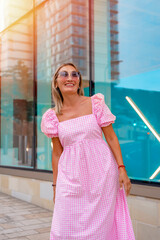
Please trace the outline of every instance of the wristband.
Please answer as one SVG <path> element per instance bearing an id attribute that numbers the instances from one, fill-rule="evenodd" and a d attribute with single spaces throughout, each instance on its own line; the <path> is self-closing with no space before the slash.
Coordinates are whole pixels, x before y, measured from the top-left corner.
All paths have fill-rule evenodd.
<path id="1" fill-rule="evenodd" d="M 125 167 L 125 165 L 120 165 L 119 164 L 118 169 L 122 167 L 126 168 Z"/>
<path id="2" fill-rule="evenodd" d="M 56 184 L 52 184 L 52 188 L 54 186 L 56 186 Z"/>

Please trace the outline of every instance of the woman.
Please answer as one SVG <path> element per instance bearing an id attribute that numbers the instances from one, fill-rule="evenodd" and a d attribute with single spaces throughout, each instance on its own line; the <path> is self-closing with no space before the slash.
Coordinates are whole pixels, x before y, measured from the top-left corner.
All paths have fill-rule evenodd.
<path id="1" fill-rule="evenodd" d="M 52 138 L 53 148 L 52 159 L 54 199 L 55 204 L 50 235 L 50 240 L 135 240 L 126 198 L 130 191 L 131 187 L 131 183 L 127 175 L 123 161 L 119 143 L 112 126 L 116 118 L 111 112 L 105 103 L 103 94 L 97 93 L 90 97 L 85 97 L 82 87 L 82 78 L 80 73 L 75 65 L 71 63 L 66 63 L 59 67 L 54 76 L 52 84 L 52 93 L 56 108 L 47 110 L 42 117 L 41 130 L 47 137 Z M 106 141 L 101 137 L 103 131 Z"/>

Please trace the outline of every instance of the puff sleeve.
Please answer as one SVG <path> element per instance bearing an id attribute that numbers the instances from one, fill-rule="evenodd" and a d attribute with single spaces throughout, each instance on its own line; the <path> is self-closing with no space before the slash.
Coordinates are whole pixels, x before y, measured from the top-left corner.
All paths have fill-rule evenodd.
<path id="1" fill-rule="evenodd" d="M 110 110 L 106 104 L 105 105 L 104 95 L 102 93 L 98 93 L 94 95 L 93 94 L 94 109 L 94 113 L 96 117 L 98 124 L 100 127 L 104 127 L 110 125 L 110 124 L 115 122 L 116 116 L 112 114 Z"/>
<path id="2" fill-rule="evenodd" d="M 46 136 L 50 138 L 57 137 L 58 137 L 58 123 L 59 123 L 56 115 L 54 111 L 55 110 L 49 109 L 43 114 L 41 122 L 41 130 Z"/>

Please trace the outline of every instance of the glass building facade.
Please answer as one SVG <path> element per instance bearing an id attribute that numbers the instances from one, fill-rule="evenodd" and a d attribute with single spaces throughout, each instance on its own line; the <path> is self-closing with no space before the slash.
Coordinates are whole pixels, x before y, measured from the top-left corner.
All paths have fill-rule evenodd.
<path id="1" fill-rule="evenodd" d="M 0 111 L 0 167 L 34 170 L 39 171 L 52 171 L 51 156 L 52 151 L 51 140 L 41 132 L 40 124 L 43 113 L 49 108 L 54 106 L 51 94 L 51 81 L 56 68 L 65 62 L 74 62 L 82 73 L 84 92 L 87 97 L 100 92 L 105 95 L 105 102 L 117 118 L 113 126 L 120 143 L 124 162 L 129 176 L 133 181 L 159 184 L 160 178 L 160 126 L 159 122 L 160 112 L 159 104 L 160 100 L 160 46 L 159 42 L 160 28 L 160 3 L 156 1 L 144 0 L 140 1 L 94 0 L 34 0 L 16 1 L 2 0 L 0 4 Z"/>

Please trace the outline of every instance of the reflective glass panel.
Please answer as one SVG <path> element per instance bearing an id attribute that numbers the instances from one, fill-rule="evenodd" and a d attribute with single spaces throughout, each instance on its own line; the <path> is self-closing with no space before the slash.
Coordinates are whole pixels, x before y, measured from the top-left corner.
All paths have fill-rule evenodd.
<path id="1" fill-rule="evenodd" d="M 157 1 L 126 1 L 128 0 L 120 1 L 98 1 L 94 0 L 94 54 L 95 92 L 100 92 L 104 94 L 106 103 L 117 118 L 115 124 L 112 124 L 117 135 L 121 146 L 124 163 L 130 178 L 138 180 L 160 182 L 160 125 L 159 123 L 160 111 L 159 105 L 160 101 L 160 61 L 159 57 L 160 53 L 160 45 L 159 41 L 160 35 L 160 3 Z"/>
<path id="2" fill-rule="evenodd" d="M 159 60 L 160 48 L 159 38 L 160 36 L 160 5 L 159 1 L 137 1 L 137 0 L 130 2 L 126 0 L 122 2 L 119 1 L 118 6 L 119 15 L 118 20 L 119 42 L 119 81 L 112 88 L 113 109 L 118 115 L 116 129 L 116 133 L 119 135 L 124 161 L 127 166 L 128 174 L 134 179 L 159 182 L 160 178 L 160 123 L 159 125 L 160 110 L 159 106 L 160 100 L 160 83 L 159 79 L 160 75 L 160 58 Z"/>
<path id="3" fill-rule="evenodd" d="M 43 4 L 43 6 L 38 8 L 36 12 L 37 38 L 37 109 L 37 168 L 39 169 L 52 170 L 51 156 L 52 150 L 51 143 L 51 139 L 48 138 L 42 133 L 40 128 L 41 118 L 44 112 L 48 109 L 55 106 L 52 100 L 51 91 L 51 83 L 53 75 L 57 68 L 62 64 L 68 62 L 73 62 L 78 68 L 83 76 L 84 90 L 85 95 L 88 96 L 89 92 L 89 42 L 88 38 L 89 34 L 88 29 L 88 3 L 84 0 L 71 2 L 70 0 L 65 1 L 57 0 L 49 1 Z"/>
<path id="4" fill-rule="evenodd" d="M 27 12 L 33 8 L 33 0 L 13 0 L 15 1 L 7 0 L 0 0 L 0 31 L 4 30 L 6 28 L 11 24 L 13 23 L 21 17 L 25 15 Z"/>
<path id="5" fill-rule="evenodd" d="M 33 154 L 33 115 L 33 22 L 32 24 L 33 16 L 31 14 L 6 30 L 0 33 L 0 76 L 1 98 L 1 103 L 0 107 L 1 111 L 0 125 L 1 135 L 1 145 L 0 164 L 2 165 L 24 167 L 33 167 L 34 163 Z"/>

